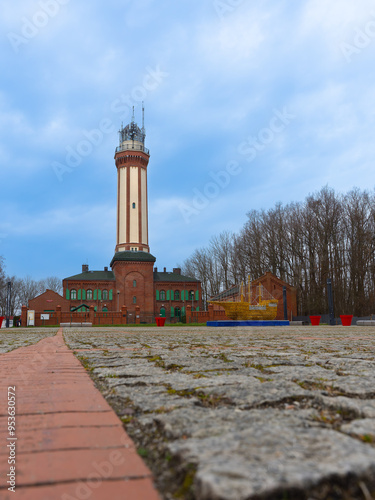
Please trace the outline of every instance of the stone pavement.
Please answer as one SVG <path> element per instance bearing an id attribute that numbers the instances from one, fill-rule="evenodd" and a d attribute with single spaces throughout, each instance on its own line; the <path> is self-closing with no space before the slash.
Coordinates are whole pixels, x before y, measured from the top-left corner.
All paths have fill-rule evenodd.
<path id="1" fill-rule="evenodd" d="M 137 453 L 133 443 L 125 432 L 121 422 L 95 387 L 86 371 L 65 344 L 62 335 L 62 330 L 52 337 L 56 330 L 46 329 L 41 332 L 22 330 L 13 330 L 0 335 L 2 353 L 0 359 L 0 437 L 0 499 L 51 500 L 98 499 L 156 500 L 160 498 L 153 486 L 151 473 Z M 16 493 L 7 490 L 12 486 L 11 467 L 15 467 Z M 16 401 L 15 426 L 14 430 L 13 393 Z M 6 353 L 17 346 L 32 344 Z"/>
<path id="2" fill-rule="evenodd" d="M 355 499 L 368 500 L 375 497 L 375 327 L 322 327 L 224 328 L 138 328 L 129 326 L 124 328 L 79 330 L 65 329 L 64 336 L 67 343 L 76 353 L 107 399 L 121 417 L 129 434 L 153 471 L 157 485 L 164 499 L 178 498 L 204 500 L 315 499 Z"/>

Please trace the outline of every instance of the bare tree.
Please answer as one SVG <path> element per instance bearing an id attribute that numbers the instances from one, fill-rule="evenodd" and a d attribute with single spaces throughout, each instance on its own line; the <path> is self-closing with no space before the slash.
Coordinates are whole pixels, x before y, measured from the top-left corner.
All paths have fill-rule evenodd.
<path id="1" fill-rule="evenodd" d="M 10 310 L 10 315 L 20 314 L 21 308 L 20 293 L 21 283 L 19 279 L 14 276 L 12 277 L 6 276 L 4 286 L 0 290 L 0 315 L 6 316 L 7 312 L 7 297 L 8 283 L 11 282 Z"/>
<path id="2" fill-rule="evenodd" d="M 211 239 L 208 247 L 195 251 L 191 257 L 185 261 L 185 268 L 191 270 L 190 274 L 200 279 L 206 297 L 246 280 L 248 273 L 255 279 L 269 271 L 297 288 L 297 308 L 300 315 L 318 314 L 328 312 L 326 284 L 329 277 L 333 280 L 335 309 L 337 314 L 351 311 L 356 315 L 374 314 L 375 294 L 375 193 L 354 189 L 345 195 L 338 195 L 326 185 L 319 191 L 308 196 L 303 203 L 292 203 L 284 207 L 279 203 L 269 210 L 251 210 L 247 215 L 247 221 L 238 235 L 226 231 Z"/>
<path id="3" fill-rule="evenodd" d="M 40 282 L 33 280 L 29 275 L 24 278 L 19 280 L 18 287 L 18 292 L 19 296 L 18 298 L 21 304 L 28 306 L 29 301 L 39 295 L 41 292 Z"/>
<path id="4" fill-rule="evenodd" d="M 62 280 L 56 276 L 50 276 L 42 280 L 40 280 L 40 288 L 42 293 L 48 289 L 53 291 L 61 295 L 63 291 Z"/>
<path id="5" fill-rule="evenodd" d="M 230 275 L 231 261 L 233 242 L 233 237 L 232 233 L 228 231 L 224 231 L 217 236 L 213 237 L 210 242 L 210 250 L 214 261 L 218 263 L 221 269 L 223 277 L 223 285 L 226 290 L 231 284 Z"/>

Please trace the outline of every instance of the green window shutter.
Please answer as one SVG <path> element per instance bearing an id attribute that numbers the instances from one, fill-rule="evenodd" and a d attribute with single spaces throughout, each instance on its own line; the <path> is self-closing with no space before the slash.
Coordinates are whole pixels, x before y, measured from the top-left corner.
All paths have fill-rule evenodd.
<path id="1" fill-rule="evenodd" d="M 86 290 L 82 289 L 82 300 L 86 300 Z"/>
<path id="2" fill-rule="evenodd" d="M 199 312 L 199 305 L 196 309 L 197 312 Z"/>
<path id="3" fill-rule="evenodd" d="M 174 292 L 175 291 L 171 290 L 171 299 L 173 302 L 174 298 Z"/>
<path id="4" fill-rule="evenodd" d="M 195 295 L 195 300 L 199 301 L 197 300 L 199 300 L 199 292 L 200 291 L 196 290 Z"/>
<path id="5" fill-rule="evenodd" d="M 66 299 L 69 300 L 70 300 L 70 292 L 67 288 L 66 290 Z"/>
<path id="6" fill-rule="evenodd" d="M 81 300 L 81 289 L 79 289 L 78 292 L 78 298 L 77 296 L 78 300 Z"/>
<path id="7" fill-rule="evenodd" d="M 112 301 L 113 299 L 113 292 L 112 288 L 109 292 L 109 300 Z"/>
<path id="8" fill-rule="evenodd" d="M 159 290 L 156 290 L 156 299 L 158 302 L 159 298 Z"/>
<path id="9" fill-rule="evenodd" d="M 182 307 L 181 311 L 181 315 L 184 316 L 185 316 L 185 307 Z"/>
<path id="10" fill-rule="evenodd" d="M 97 306 L 95 306 L 94 310 L 96 313 L 97 309 Z"/>
<path id="11" fill-rule="evenodd" d="M 184 290 L 182 290 L 181 293 L 181 301 L 184 301 Z"/>
<path id="12" fill-rule="evenodd" d="M 170 292 L 171 291 L 167 290 L 166 300 L 169 301 L 170 299 Z"/>
<path id="13" fill-rule="evenodd" d="M 174 317 L 174 308 L 172 305 L 171 309 L 171 313 L 170 311 L 171 317 Z"/>
<path id="14" fill-rule="evenodd" d="M 98 300 L 101 300 L 102 298 L 102 292 L 99 288 L 98 293 Z"/>
<path id="15" fill-rule="evenodd" d="M 93 300 L 97 300 L 97 289 L 95 289 L 94 292 L 93 296 Z"/>

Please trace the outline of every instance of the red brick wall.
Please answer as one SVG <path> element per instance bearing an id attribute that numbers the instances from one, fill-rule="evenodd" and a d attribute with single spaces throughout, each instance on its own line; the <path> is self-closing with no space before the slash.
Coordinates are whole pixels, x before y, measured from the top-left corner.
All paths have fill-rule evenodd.
<path id="1" fill-rule="evenodd" d="M 194 297 L 193 306 L 196 311 L 197 306 L 202 312 L 202 301 L 201 284 L 196 282 L 178 282 L 158 281 L 154 283 L 154 305 L 155 315 L 159 316 L 161 307 L 164 307 L 166 311 L 166 315 L 169 316 L 170 315 L 171 307 L 175 308 L 179 306 L 182 310 L 182 307 L 187 307 L 187 305 L 191 305 L 191 301 L 173 300 L 156 300 L 156 290 L 160 291 L 164 290 L 166 292 L 169 290 L 174 292 L 179 291 L 181 296 L 181 292 L 185 290 L 189 291 L 194 290 Z M 199 300 L 198 303 L 195 299 L 195 293 L 197 289 L 199 292 Z"/>
<path id="2" fill-rule="evenodd" d="M 28 309 L 37 311 L 41 312 L 46 311 L 56 311 L 56 308 L 59 304 L 62 308 L 62 310 L 69 310 L 69 302 L 62 296 L 51 290 L 45 290 L 47 291 L 33 299 L 29 301 Z"/>
<path id="3" fill-rule="evenodd" d="M 284 320 L 283 295 L 283 287 L 286 286 L 287 297 L 287 301 L 288 319 L 291 320 L 291 316 L 297 316 L 297 308 L 296 289 L 292 286 L 284 282 L 275 276 L 271 272 L 267 272 L 266 274 L 253 282 L 254 285 L 263 285 L 266 290 L 278 301 L 277 315 L 276 320 Z"/>
<path id="4" fill-rule="evenodd" d="M 116 295 L 116 303 L 118 295 L 120 305 L 127 305 L 128 314 L 134 315 L 136 306 L 140 306 L 140 310 L 146 313 L 153 313 L 154 307 L 154 293 L 153 270 L 153 262 L 142 262 L 118 261 L 113 263 L 112 269 L 115 275 L 117 288 Z M 136 280 L 137 286 L 133 288 L 133 280 Z M 136 296 L 136 304 L 133 303 L 133 296 Z"/>
<path id="5" fill-rule="evenodd" d="M 288 320 L 292 320 L 292 316 L 297 316 L 297 306 L 296 289 L 292 286 L 284 282 L 269 272 L 256 280 L 252 281 L 252 285 L 257 285 L 261 284 L 274 298 L 278 300 L 277 314 L 276 319 L 279 320 L 284 320 L 283 294 L 283 287 L 286 286 L 287 298 L 287 302 Z M 220 313 L 225 312 L 223 308 L 217 305 L 214 305 L 214 311 Z M 226 300 L 239 300 L 238 295 L 234 295 L 227 298 Z M 245 288 L 244 286 L 246 294 L 246 285 Z"/>
<path id="6" fill-rule="evenodd" d="M 97 307 L 97 311 L 102 311 L 103 307 L 107 307 L 108 311 L 118 311 L 117 302 L 116 285 L 115 281 L 71 281 L 63 280 L 63 293 L 66 298 L 66 289 L 70 290 L 75 289 L 78 295 L 78 290 L 85 290 L 87 295 L 87 290 L 91 290 L 94 292 L 95 289 L 106 290 L 113 290 L 113 300 L 94 300 L 82 299 L 70 300 L 65 299 L 68 304 L 68 309 L 63 308 L 62 311 L 66 312 L 82 304 Z"/>

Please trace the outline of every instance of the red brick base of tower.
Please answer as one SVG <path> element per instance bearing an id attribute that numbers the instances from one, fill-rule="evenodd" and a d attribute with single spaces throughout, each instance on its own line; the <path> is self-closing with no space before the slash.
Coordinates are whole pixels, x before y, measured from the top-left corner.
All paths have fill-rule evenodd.
<path id="1" fill-rule="evenodd" d="M 127 305 L 128 314 L 135 314 L 137 305 L 146 314 L 153 314 L 154 310 L 153 295 L 154 297 L 153 262 L 119 261 L 113 262 L 112 269 L 116 278 L 117 295 L 116 299 L 118 303 Z"/>

